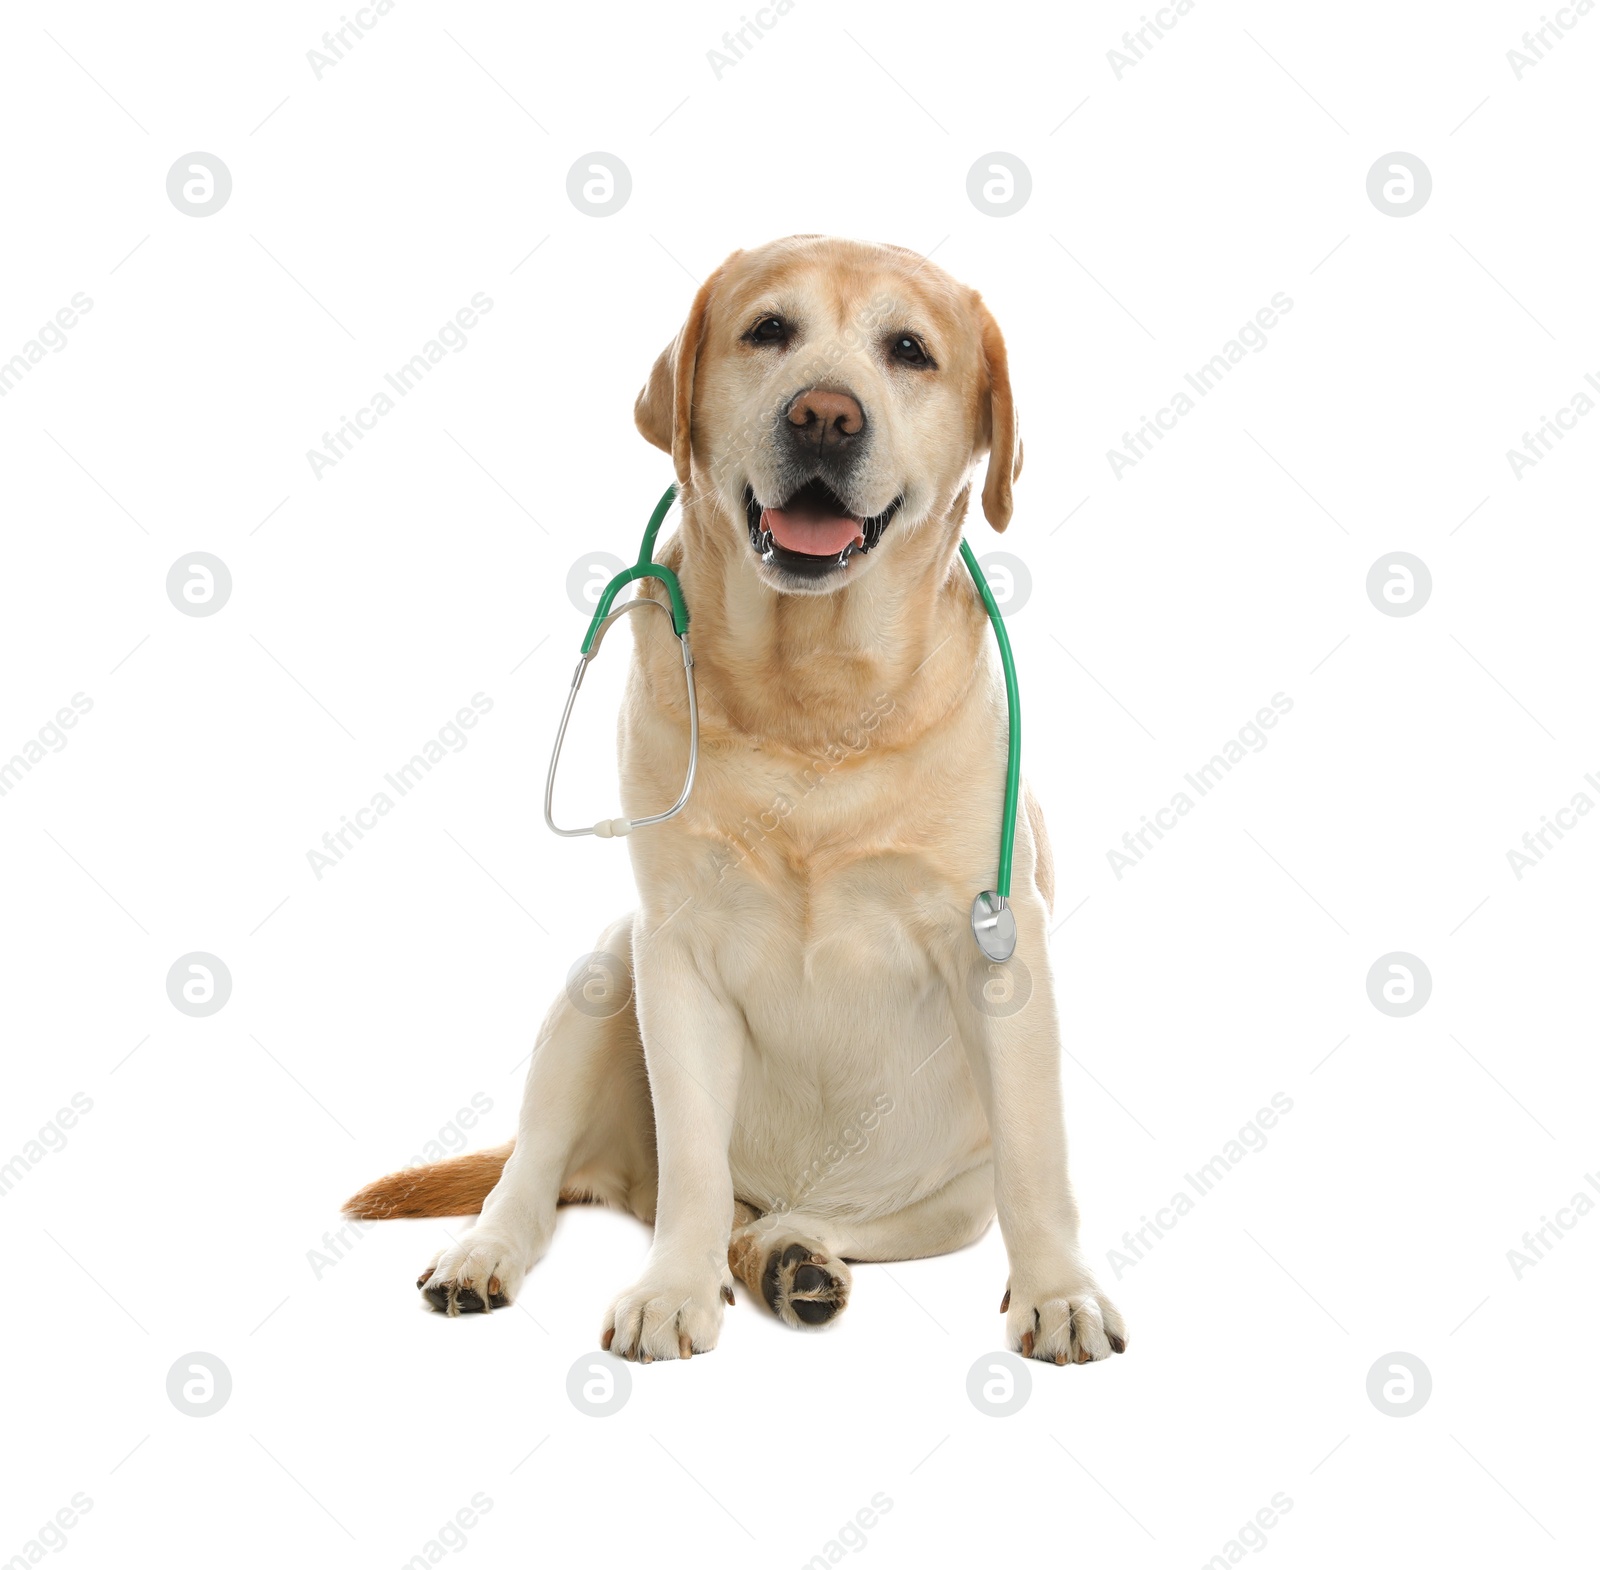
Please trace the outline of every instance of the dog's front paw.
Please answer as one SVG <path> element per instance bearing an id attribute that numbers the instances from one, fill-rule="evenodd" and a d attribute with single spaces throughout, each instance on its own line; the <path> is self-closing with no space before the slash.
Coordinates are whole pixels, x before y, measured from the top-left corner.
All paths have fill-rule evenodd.
<path id="1" fill-rule="evenodd" d="M 604 1322 L 600 1346 L 626 1359 L 649 1363 L 657 1359 L 689 1358 L 694 1353 L 711 1351 L 717 1345 L 725 1303 L 733 1301 L 731 1287 L 715 1273 L 692 1274 L 665 1268 L 647 1268 L 645 1275 L 613 1302 Z"/>
<path id="2" fill-rule="evenodd" d="M 1008 1287 L 1001 1308 L 1007 1312 L 1007 1339 L 1009 1347 L 1027 1357 L 1058 1364 L 1093 1362 L 1126 1350 L 1127 1334 L 1122 1315 L 1085 1270 L 1069 1267 L 1048 1278 L 1048 1285 Z"/>
<path id="3" fill-rule="evenodd" d="M 496 1227 L 479 1225 L 438 1254 L 417 1280 L 417 1285 L 428 1306 L 448 1316 L 489 1311 L 509 1305 L 534 1258 L 536 1252 Z"/>

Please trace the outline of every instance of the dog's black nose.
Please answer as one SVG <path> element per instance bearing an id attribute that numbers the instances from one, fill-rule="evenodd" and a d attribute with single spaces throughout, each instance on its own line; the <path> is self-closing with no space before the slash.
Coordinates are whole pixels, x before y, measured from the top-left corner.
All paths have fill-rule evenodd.
<path id="1" fill-rule="evenodd" d="M 799 446 L 809 451 L 837 456 L 850 447 L 865 429 L 865 416 L 859 402 L 847 393 L 813 387 L 800 393 L 792 400 L 786 413 L 790 437 Z"/>

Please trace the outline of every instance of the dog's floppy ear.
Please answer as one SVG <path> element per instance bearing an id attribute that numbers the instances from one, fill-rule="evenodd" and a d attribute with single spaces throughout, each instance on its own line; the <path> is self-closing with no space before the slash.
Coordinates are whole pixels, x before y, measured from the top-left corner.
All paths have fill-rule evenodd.
<path id="1" fill-rule="evenodd" d="M 636 426 L 648 442 L 672 455 L 679 487 L 687 485 L 690 469 L 691 410 L 695 370 L 709 305 L 717 283 L 733 257 L 728 258 L 699 289 L 682 329 L 656 360 L 645 385 L 635 402 L 634 415 Z"/>
<path id="2" fill-rule="evenodd" d="M 1017 426 L 1005 345 L 1000 329 L 988 307 L 980 300 L 976 301 L 985 369 L 984 386 L 981 394 L 987 407 L 980 414 L 980 424 L 987 427 L 989 459 L 981 503 L 987 520 L 997 532 L 1004 531 L 1013 513 L 1012 482 L 1022 473 L 1023 449 Z"/>

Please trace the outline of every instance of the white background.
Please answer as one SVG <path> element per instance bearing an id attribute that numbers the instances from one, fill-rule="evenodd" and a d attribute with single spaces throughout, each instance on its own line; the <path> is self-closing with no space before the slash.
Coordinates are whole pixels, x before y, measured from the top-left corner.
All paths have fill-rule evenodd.
<path id="1" fill-rule="evenodd" d="M 1280 1564 L 1580 1564 L 1593 1554 L 1595 1216 L 1517 1280 L 1506 1254 L 1596 1171 L 1593 817 L 1517 881 L 1505 854 L 1600 769 L 1592 689 L 1596 415 L 1519 481 L 1504 454 L 1599 373 L 1591 147 L 1600 17 L 1589 15 L 1519 82 L 1507 59 L 1537 6 L 1277 7 L 1203 0 L 1119 80 L 1107 60 L 1138 8 L 797 4 L 720 80 L 708 62 L 738 5 L 454 8 L 403 1 L 319 81 L 308 61 L 337 6 L 8 7 L 0 356 L 11 356 L 79 290 L 94 307 L 0 404 L 5 533 L 0 590 L 0 756 L 19 750 L 79 691 L 94 708 L 0 803 L 6 986 L 0 1162 L 81 1092 L 94 1108 L 5 1194 L 4 1556 L 82 1491 L 94 1502 L 55 1551 L 76 1564 L 402 1565 L 478 1492 L 494 1502 L 448 1559 L 804 1565 L 878 1492 L 893 1501 L 858 1549 L 876 1563 L 1203 1564 L 1279 1492 L 1294 1502 L 1254 1552 Z M 571 964 L 633 897 L 621 846 L 555 842 L 539 820 L 543 767 L 583 623 L 564 582 L 584 551 L 629 555 L 670 466 L 632 430 L 631 400 L 702 278 L 732 249 L 807 230 L 910 245 L 985 293 L 1008 337 L 1028 462 L 1003 548 L 1028 564 L 1034 595 L 1009 618 L 1023 684 L 1026 770 L 1054 829 L 1068 1121 L 1087 1250 L 1131 1324 L 1128 1355 L 1088 1368 L 1035 1367 L 1025 1408 L 994 1419 L 968 1401 L 967 1371 L 1000 1344 L 1004 1253 L 996 1231 L 957 1257 L 858 1270 L 850 1310 L 823 1335 L 792 1334 L 741 1294 L 714 1356 L 634 1370 L 628 1405 L 602 1420 L 574 1408 L 565 1381 L 648 1246 L 631 1218 L 570 1211 L 513 1310 L 458 1322 L 424 1314 L 410 1283 L 444 1236 L 432 1222 L 379 1226 L 318 1275 L 311 1261 L 349 1191 L 415 1157 L 476 1093 L 494 1103 L 471 1143 L 508 1135 L 535 1026 Z M 1105 454 L 1278 291 L 1294 301 L 1267 343 L 1120 481 Z M 319 882 L 305 854 L 479 691 L 494 707 L 455 754 Z M 1295 705 L 1270 740 L 1121 880 L 1106 855 L 1278 691 Z M 429 379 L 320 481 L 304 456 L 479 290 L 494 306 Z M 1279 1091 L 1294 1102 L 1269 1139 L 1121 1278 L 1106 1256 Z M 611 810 L 619 659 L 592 684 L 566 798 L 587 819 Z M 228 563 L 233 595 L 211 618 L 180 616 L 164 592 L 168 567 L 197 549 Z M 1410 618 L 1380 615 L 1364 592 L 1368 567 L 1397 549 L 1428 563 L 1433 597 Z M 168 1003 L 168 967 L 193 949 L 227 962 L 233 996 L 204 1020 Z M 568 201 L 566 171 L 594 149 L 628 164 L 632 199 L 603 220 Z M 1368 967 L 1394 949 L 1427 963 L 1432 999 L 1407 1019 L 1368 1002 Z M 1402 220 L 1368 200 L 1368 168 L 1396 149 L 1432 170 L 1432 200 Z M 194 149 L 227 163 L 231 200 L 201 220 L 168 201 L 167 170 Z M 174 1409 L 166 1371 L 196 1349 L 227 1364 L 232 1398 L 206 1419 Z M 968 201 L 968 168 L 997 149 L 1029 166 L 1032 199 L 1006 219 Z M 1368 1368 L 1399 1349 L 1432 1371 L 1429 1404 L 1397 1419 L 1368 1400 Z"/>

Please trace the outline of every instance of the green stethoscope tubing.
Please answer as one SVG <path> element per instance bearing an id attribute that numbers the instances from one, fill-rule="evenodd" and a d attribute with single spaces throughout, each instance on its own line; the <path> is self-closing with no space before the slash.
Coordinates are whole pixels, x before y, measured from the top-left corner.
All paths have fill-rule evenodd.
<path id="1" fill-rule="evenodd" d="M 1003 899 L 1009 899 L 1012 867 L 1016 816 L 1020 791 L 1021 757 L 1020 699 L 1014 659 L 1003 619 L 988 582 L 967 540 L 962 538 L 960 552 L 987 611 L 998 645 L 1006 689 L 1008 713 L 1008 762 L 1002 818 L 1000 852 L 995 892 Z"/>
<path id="2" fill-rule="evenodd" d="M 678 578 L 671 569 L 653 562 L 652 557 L 657 534 L 677 494 L 676 484 L 668 486 L 650 517 L 636 563 L 611 579 L 603 591 L 581 647 L 581 652 L 586 656 L 590 654 L 601 623 L 605 620 L 617 593 L 630 582 L 646 577 L 657 578 L 666 587 L 671 603 L 671 614 L 675 633 L 681 639 L 688 633 L 689 615 Z"/>
<path id="3" fill-rule="evenodd" d="M 689 651 L 689 612 L 676 573 L 652 560 L 657 534 L 678 493 L 676 484 L 667 486 L 649 519 L 635 564 L 614 576 L 604 588 L 580 648 L 581 656 L 558 734 L 547 780 L 545 814 L 550 827 L 564 836 L 598 833 L 606 838 L 674 816 L 686 802 L 693 782 L 698 745 L 692 657 Z M 673 630 L 681 642 L 688 687 L 692 729 L 689 772 L 676 806 L 649 819 L 600 821 L 593 829 L 565 830 L 558 828 L 551 815 L 554 780 L 563 738 L 582 676 L 609 621 L 616 596 L 628 583 L 647 577 L 660 581 L 668 593 Z M 974 903 L 973 926 L 980 946 L 991 958 L 1006 959 L 1015 943 L 1015 924 L 1008 911 L 1021 769 L 1020 696 L 1012 649 L 1000 610 L 969 543 L 963 538 L 959 550 L 989 618 L 998 648 L 1005 682 L 1008 714 L 1008 751 L 998 867 L 993 901 L 983 892 Z M 630 600 L 617 613 L 632 607 Z"/>

